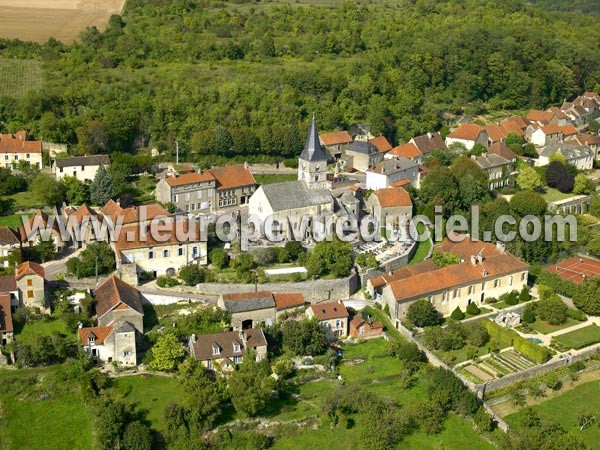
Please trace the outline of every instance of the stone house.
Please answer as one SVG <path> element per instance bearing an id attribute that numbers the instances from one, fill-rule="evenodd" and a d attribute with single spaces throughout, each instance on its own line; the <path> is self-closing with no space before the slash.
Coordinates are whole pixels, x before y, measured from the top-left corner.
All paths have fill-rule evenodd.
<path id="1" fill-rule="evenodd" d="M 408 142 L 415 146 L 423 156 L 427 156 L 431 154 L 434 150 L 442 150 L 446 148 L 444 140 L 439 132 L 429 132 L 426 134 L 422 135 L 411 138 Z"/>
<path id="2" fill-rule="evenodd" d="M 93 295 L 96 302 L 96 318 L 98 326 L 105 327 L 117 322 L 125 321 L 130 323 L 139 334 L 143 334 L 144 330 L 143 325 L 144 312 L 142 306 L 142 295 L 136 288 L 126 283 L 117 277 L 113 275 L 105 281 L 93 291 Z"/>
<path id="3" fill-rule="evenodd" d="M 260 325 L 272 325 L 284 313 L 304 308 L 305 299 L 303 295 L 299 293 L 280 294 L 269 292 L 246 292 L 244 293 L 238 293 L 222 294 L 217 301 L 217 305 L 231 314 L 231 325 L 234 330 L 255 328 Z"/>
<path id="4" fill-rule="evenodd" d="M 482 307 L 486 298 L 496 297 L 514 290 L 520 291 L 526 284 L 529 266 L 507 252 L 501 243 L 495 245 L 464 236 L 464 240 L 455 243 L 447 237 L 435 250 L 445 253 L 451 253 L 459 257 L 462 262 L 440 268 L 428 261 L 416 264 L 410 271 L 401 271 L 380 289 L 379 301 L 389 307 L 393 323 L 397 326 L 405 317 L 410 305 L 420 299 L 425 299 L 434 305 L 441 315 L 448 317 L 457 306 L 465 311 L 470 302 Z"/>
<path id="5" fill-rule="evenodd" d="M 354 141 L 348 148 L 346 151 L 346 157 L 351 158 L 346 165 L 346 170 L 351 168 L 363 172 L 376 165 L 384 159 L 384 153 L 379 151 L 377 147 L 369 141 Z"/>
<path id="6" fill-rule="evenodd" d="M 532 143 L 537 147 L 542 147 L 550 142 L 563 142 L 563 134 L 560 127 L 556 123 L 552 123 L 544 126 L 539 126 L 531 125 L 528 128 L 528 140 Z M 533 129 L 530 132 L 529 128 Z"/>
<path id="7" fill-rule="evenodd" d="M 418 164 L 421 164 L 424 156 L 414 143 L 409 142 L 395 147 L 385 154 L 385 159 L 393 159 L 401 157 L 404 157 Z"/>
<path id="8" fill-rule="evenodd" d="M 383 335 L 383 323 L 378 321 L 371 321 L 364 318 L 357 314 L 352 319 L 349 324 L 349 334 L 352 338 L 357 339 L 366 339 L 380 337 Z"/>
<path id="9" fill-rule="evenodd" d="M 100 365 L 115 362 L 122 366 L 129 367 L 137 365 L 137 357 L 136 338 L 137 332 L 133 325 L 126 321 L 118 321 L 106 326 L 86 327 L 87 328 L 80 327 L 78 333 L 80 344 L 85 352 L 89 354 L 93 362 Z"/>
<path id="10" fill-rule="evenodd" d="M 554 112 L 550 110 L 548 111 L 537 110 L 533 109 L 525 116 L 526 120 L 533 124 L 534 123 L 540 126 L 544 126 L 552 124 L 559 125 L 559 120 Z"/>
<path id="11" fill-rule="evenodd" d="M 468 123 L 461 125 L 446 136 L 445 143 L 447 147 L 453 144 L 461 144 L 468 150 L 472 150 L 476 144 L 480 144 L 485 147 L 488 147 L 488 142 L 489 138 L 487 132 L 482 126 L 472 123 Z"/>
<path id="12" fill-rule="evenodd" d="M 51 218 L 40 209 L 32 215 L 27 224 L 19 228 L 19 236 L 23 246 L 28 247 L 34 247 L 39 241 L 41 237 L 45 238 L 45 234 L 49 233 L 55 245 L 57 252 L 62 252 L 68 246 L 69 238 L 68 234 L 63 236 L 60 229 L 58 221 L 62 220 L 62 216 L 57 215 Z"/>
<path id="13" fill-rule="evenodd" d="M 568 143 L 557 143 L 553 142 L 549 143 L 543 147 L 536 162 L 536 166 L 544 166 L 550 163 L 550 159 L 556 152 L 562 155 L 568 163 L 574 166 L 579 170 L 592 170 L 594 165 L 595 153 L 591 148 L 586 145 L 574 145 L 573 141 L 569 141 Z"/>
<path id="14" fill-rule="evenodd" d="M 593 151 L 595 156 L 595 160 L 600 160 L 600 136 L 593 135 L 589 134 L 578 134 L 567 141 L 568 143 L 577 145 L 582 146 L 586 145 Z"/>
<path id="15" fill-rule="evenodd" d="M 319 321 L 321 325 L 325 328 L 328 339 L 333 340 L 348 337 L 348 328 L 349 314 L 344 304 L 340 299 L 336 301 L 330 301 L 314 304 L 308 307 L 305 314 L 309 318 L 314 318 Z"/>
<path id="16" fill-rule="evenodd" d="M 391 150 L 392 146 L 385 136 L 380 136 L 369 139 L 368 142 L 375 147 L 380 153 L 385 153 Z"/>
<path id="17" fill-rule="evenodd" d="M 105 236 L 100 235 L 96 236 L 95 230 L 100 230 L 104 217 L 93 209 L 84 204 L 77 208 L 71 207 L 64 208 L 63 213 L 65 217 L 65 221 L 71 237 L 71 243 L 76 248 L 82 248 L 91 243 L 104 241 L 108 241 L 110 237 L 108 231 Z"/>
<path id="18" fill-rule="evenodd" d="M 43 167 L 42 152 L 42 145 L 41 141 L 30 141 L 26 131 L 22 130 L 14 134 L 0 134 L 0 166 L 11 169 L 17 168 L 21 160 L 29 163 L 32 167 L 40 169 Z"/>
<path id="19" fill-rule="evenodd" d="M 346 151 L 353 140 L 350 134 L 346 131 L 337 131 L 335 132 L 323 133 L 319 135 L 319 139 L 321 144 L 326 148 L 330 156 L 334 158 L 339 158 Z"/>
<path id="20" fill-rule="evenodd" d="M 7 226 L 0 226 L 0 266 L 5 267 L 5 268 L 9 267 L 9 256 L 15 252 L 20 253 L 21 246 L 21 242 L 18 236 L 12 229 Z"/>
<path id="21" fill-rule="evenodd" d="M 391 221 L 394 229 L 399 229 L 399 227 L 408 225 L 412 216 L 413 206 L 410 196 L 404 188 L 400 187 L 391 187 L 377 190 L 370 195 L 366 202 L 366 207 L 370 214 L 377 218 L 381 227 L 385 226 L 387 220 Z"/>
<path id="22" fill-rule="evenodd" d="M 93 181 L 99 168 L 110 164 L 110 159 L 108 155 L 92 155 L 88 156 L 81 156 L 66 158 L 57 158 L 53 164 L 52 171 L 58 181 L 67 176 L 71 176 L 83 182 L 89 182 Z"/>
<path id="23" fill-rule="evenodd" d="M 0 293 L 0 341 L 1 345 L 5 345 L 13 341 L 13 329 L 12 314 L 11 301 L 10 294 L 2 292 L 4 293 Z"/>
<path id="24" fill-rule="evenodd" d="M 200 362 L 204 368 L 218 372 L 225 373 L 233 371 L 236 365 L 242 363 L 244 354 L 250 351 L 254 351 L 257 363 L 267 357 L 267 343 L 266 338 L 262 329 L 258 328 L 203 335 L 198 336 L 194 335 L 191 336 L 188 343 L 190 354 L 195 360 Z"/>
<path id="25" fill-rule="evenodd" d="M 109 219 L 114 226 L 134 224 L 146 224 L 155 219 L 163 219 L 173 216 L 163 207 L 158 203 L 123 208 L 119 203 L 111 199 L 99 210 L 104 219 Z"/>
<path id="26" fill-rule="evenodd" d="M 149 224 L 144 228 L 134 224 L 122 227 L 117 240 L 112 245 L 116 255 L 118 269 L 125 265 L 134 265 L 137 273 L 146 272 L 151 273 L 154 277 L 166 275 L 173 276 L 183 267 L 190 264 L 206 265 L 208 261 L 207 256 L 207 241 L 203 238 L 199 223 L 185 219 L 181 220 L 169 220 L 164 223 Z"/>
<path id="27" fill-rule="evenodd" d="M 37 263 L 26 261 L 17 267 L 15 277 L 16 284 L 23 306 L 33 308 L 37 308 L 43 311 L 49 310 L 49 306 L 46 301 L 46 284 L 44 268 Z"/>
<path id="28" fill-rule="evenodd" d="M 489 182 L 488 187 L 489 190 L 499 189 L 499 188 L 510 185 L 510 178 L 514 168 L 513 162 L 496 153 L 484 153 L 479 156 L 472 156 L 472 158 L 483 171 L 487 173 Z"/>
<path id="29" fill-rule="evenodd" d="M 416 188 L 420 188 L 420 173 L 418 164 L 404 157 L 401 156 L 394 159 L 387 159 L 381 162 L 366 172 L 366 188 L 370 190 L 376 190 L 390 187 L 395 183 L 405 179 L 409 181 Z"/>

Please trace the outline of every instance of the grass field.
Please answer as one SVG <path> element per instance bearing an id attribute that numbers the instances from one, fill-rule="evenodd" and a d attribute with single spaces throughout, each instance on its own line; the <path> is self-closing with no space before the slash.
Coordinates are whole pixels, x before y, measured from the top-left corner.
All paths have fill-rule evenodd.
<path id="1" fill-rule="evenodd" d="M 594 324 L 578 329 L 574 331 L 557 336 L 554 339 L 560 344 L 567 348 L 579 349 L 596 343 L 600 342 L 600 327 Z"/>
<path id="2" fill-rule="evenodd" d="M 568 328 L 581 322 L 579 322 L 571 318 L 567 318 L 564 324 L 557 325 L 553 325 L 545 321 L 540 320 L 536 320 L 534 323 L 530 324 L 531 328 L 538 332 L 542 334 L 547 334 L 564 329 Z"/>
<path id="3" fill-rule="evenodd" d="M 40 89 L 43 85 L 43 70 L 39 61 L 28 59 L 22 60 L 14 59 L 0 58 L 0 97 L 5 96 L 18 98 L 24 96 L 27 92 Z"/>
<path id="4" fill-rule="evenodd" d="M 93 25 L 101 29 L 105 28 L 111 15 L 115 13 L 120 13 L 124 4 L 124 0 L 104 0 L 100 2 L 93 0 L 55 0 L 51 2 L 46 0 L 0 0 L 0 7 L 2 11 L 0 18 L 0 38 L 15 38 L 43 43 L 51 37 L 63 42 L 68 43 L 78 39 L 80 32 Z"/>
<path id="5" fill-rule="evenodd" d="M 48 206 L 43 202 L 38 200 L 30 191 L 25 191 L 10 195 L 4 197 L 4 200 L 8 202 L 10 210 L 16 213 L 33 209 L 44 208 Z"/>
<path id="6" fill-rule="evenodd" d="M 533 407 L 533 409 L 540 417 L 553 420 L 558 422 L 568 431 L 574 432 L 583 438 L 590 448 L 598 448 L 598 442 L 600 442 L 600 428 L 596 423 L 581 432 L 576 424 L 578 415 L 583 411 L 589 411 L 597 417 L 600 417 L 600 381 L 594 381 L 579 386 L 555 398 L 553 398 Z M 504 419 L 513 427 L 521 422 L 524 414 L 523 411 L 509 415 Z"/>
<path id="7" fill-rule="evenodd" d="M 556 189 L 554 188 L 547 187 L 546 192 L 542 194 L 543 198 L 548 202 L 552 202 L 562 200 L 570 197 L 574 195 L 571 193 L 562 193 Z"/>
<path id="8" fill-rule="evenodd" d="M 420 242 L 417 243 L 417 249 L 410 260 L 408 264 L 414 264 L 423 261 L 428 254 L 431 247 L 431 240 Z M 423 233 L 425 229 L 424 225 L 420 222 L 417 227 L 419 234 Z"/>
<path id="9" fill-rule="evenodd" d="M 75 334 L 72 330 L 68 330 L 64 321 L 60 320 L 43 319 L 43 320 L 32 322 L 33 323 L 24 324 L 17 322 L 14 323 L 14 328 L 15 337 L 18 342 L 29 344 L 34 342 L 39 336 L 50 335 L 56 332 L 72 337 L 73 341 L 75 341 Z"/>
<path id="10" fill-rule="evenodd" d="M 293 181 L 297 180 L 297 174 L 293 173 L 289 174 L 255 174 L 254 177 L 256 181 L 259 185 L 276 183 L 289 181 Z"/>
<path id="11" fill-rule="evenodd" d="M 7 216 L 0 216 L 0 226 L 8 226 L 14 229 L 19 228 L 22 224 L 21 215 L 11 215 Z"/>

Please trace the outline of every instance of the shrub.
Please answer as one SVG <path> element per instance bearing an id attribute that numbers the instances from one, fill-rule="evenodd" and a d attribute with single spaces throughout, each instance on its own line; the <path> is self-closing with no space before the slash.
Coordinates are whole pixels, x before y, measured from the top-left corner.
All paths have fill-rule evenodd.
<path id="1" fill-rule="evenodd" d="M 469 304 L 468 305 L 466 311 L 469 315 L 477 315 L 481 312 L 477 305 L 473 302 Z"/>
<path id="2" fill-rule="evenodd" d="M 498 298 L 494 297 L 489 297 L 485 299 L 485 302 L 488 304 L 493 304 L 498 302 Z"/>
<path id="3" fill-rule="evenodd" d="M 502 301 L 508 305 L 514 306 L 513 305 L 518 305 L 518 295 L 517 291 L 513 291 L 509 293 L 505 293 L 500 296 L 500 301 Z"/>
<path id="4" fill-rule="evenodd" d="M 553 289 L 549 286 L 543 284 L 539 284 L 538 287 L 538 293 L 540 300 L 544 300 L 549 297 L 553 293 Z"/>
<path id="5" fill-rule="evenodd" d="M 175 286 L 179 284 L 177 280 L 174 278 L 169 277 L 165 276 L 161 276 L 157 278 L 156 282 L 157 286 L 161 287 L 162 288 L 167 287 L 171 287 Z"/>
<path id="6" fill-rule="evenodd" d="M 428 301 L 424 299 L 419 299 L 410 305 L 407 312 L 407 318 L 412 324 L 418 327 L 432 326 L 439 323 L 439 313 L 433 305 Z"/>
<path id="7" fill-rule="evenodd" d="M 186 285 L 190 286 L 194 286 L 204 281 L 205 275 L 204 269 L 195 264 L 191 264 L 184 267 L 180 270 L 179 277 L 183 280 Z"/>
<path id="8" fill-rule="evenodd" d="M 512 330 L 504 328 L 489 320 L 484 320 L 483 323 L 489 334 L 492 341 L 496 342 L 500 346 L 513 346 L 515 350 L 521 353 L 530 359 L 539 364 L 546 362 L 549 356 L 547 349 L 522 337 Z"/>
<path id="9" fill-rule="evenodd" d="M 458 305 L 455 310 L 452 312 L 451 317 L 453 319 L 459 321 L 464 319 L 465 318 L 465 314 L 462 311 Z"/>
<path id="10" fill-rule="evenodd" d="M 566 314 L 568 317 L 578 321 L 584 321 L 588 320 L 586 315 L 583 311 L 576 309 L 569 308 L 566 310 Z"/>
<path id="11" fill-rule="evenodd" d="M 553 325 L 558 325 L 564 323 L 567 318 L 567 307 L 558 295 L 553 295 L 538 302 L 536 309 L 538 317 L 548 322 Z"/>
<path id="12" fill-rule="evenodd" d="M 519 302 L 522 303 L 529 301 L 531 298 L 531 294 L 530 296 L 529 290 L 527 286 L 523 286 L 518 298 Z"/>
<path id="13" fill-rule="evenodd" d="M 529 324 L 535 322 L 536 318 L 535 314 L 535 310 L 534 306 L 530 304 L 525 307 L 522 316 L 522 320 L 525 324 Z"/>

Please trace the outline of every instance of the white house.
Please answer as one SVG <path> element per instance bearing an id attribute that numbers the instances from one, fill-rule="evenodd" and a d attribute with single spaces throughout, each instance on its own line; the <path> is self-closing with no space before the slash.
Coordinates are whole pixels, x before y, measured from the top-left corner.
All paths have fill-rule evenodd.
<path id="1" fill-rule="evenodd" d="M 108 155 L 93 155 L 89 156 L 82 156 L 67 158 L 56 158 L 52 169 L 57 181 L 67 176 L 73 177 L 83 182 L 88 181 L 93 181 L 99 168 L 102 166 L 107 166 L 111 163 Z"/>
<path id="2" fill-rule="evenodd" d="M 26 131 L 21 130 L 15 134 L 0 134 L 0 166 L 11 169 L 17 168 L 20 162 L 24 161 L 28 163 L 33 167 L 41 169 L 43 165 L 42 158 L 42 145 L 41 141 L 32 141 L 28 140 L 28 135 Z"/>
<path id="3" fill-rule="evenodd" d="M 485 129 L 477 124 L 471 123 L 461 125 L 449 134 L 446 138 L 445 143 L 447 147 L 455 143 L 462 144 L 467 150 L 471 150 L 476 144 L 480 144 L 487 148 L 489 138 Z"/>
<path id="4" fill-rule="evenodd" d="M 567 163 L 571 164 L 579 170 L 592 170 L 596 153 L 587 145 L 574 145 L 569 142 L 565 143 L 559 143 L 551 142 L 543 147 L 543 148 L 536 163 L 537 166 L 544 166 L 550 163 L 550 157 L 556 153 L 559 153 L 566 159 Z"/>
<path id="5" fill-rule="evenodd" d="M 393 184 L 402 180 L 407 180 L 412 185 L 418 189 L 420 185 L 420 176 L 419 167 L 417 163 L 403 156 L 393 159 L 386 159 L 378 164 L 374 167 L 366 171 L 366 188 L 370 190 L 375 190 L 387 188 Z"/>
<path id="6" fill-rule="evenodd" d="M 538 147 L 542 147 L 550 142 L 561 142 L 563 139 L 563 134 L 559 126 L 554 123 L 548 125 L 535 127 L 536 126 L 531 125 L 532 129 L 531 133 L 529 134 L 531 143 Z"/>

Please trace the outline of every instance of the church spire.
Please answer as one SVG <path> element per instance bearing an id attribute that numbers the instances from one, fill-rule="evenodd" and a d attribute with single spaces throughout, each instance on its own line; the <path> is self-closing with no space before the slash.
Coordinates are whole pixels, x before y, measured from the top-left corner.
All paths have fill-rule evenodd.
<path id="1" fill-rule="evenodd" d="M 321 146 L 314 113 L 313 114 L 311 125 L 306 144 L 303 151 L 300 156 L 300 159 L 311 162 L 316 161 L 326 161 L 327 157 Z"/>

